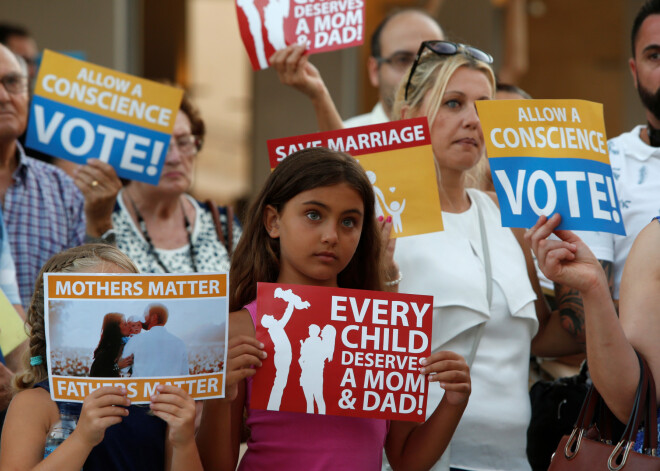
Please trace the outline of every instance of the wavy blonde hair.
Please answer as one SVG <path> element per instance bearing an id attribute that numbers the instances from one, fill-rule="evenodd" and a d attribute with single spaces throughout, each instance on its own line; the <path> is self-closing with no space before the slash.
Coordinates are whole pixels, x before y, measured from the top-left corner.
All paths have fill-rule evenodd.
<path id="1" fill-rule="evenodd" d="M 88 244 L 69 249 L 52 256 L 39 272 L 30 306 L 27 311 L 25 328 L 29 338 L 29 347 L 25 354 L 23 361 L 23 369 L 14 376 L 13 385 L 15 392 L 31 388 L 36 384 L 48 378 L 48 372 L 45 334 L 44 313 L 44 273 L 74 273 L 91 269 L 103 262 L 111 263 L 116 265 L 130 273 L 138 273 L 139 271 L 130 258 L 114 246 L 107 244 Z M 40 356 L 43 362 L 39 365 L 30 365 L 30 357 Z"/>
<path id="2" fill-rule="evenodd" d="M 448 82 L 457 70 L 463 66 L 484 73 L 491 86 L 491 99 L 494 95 L 496 84 L 495 75 L 490 65 L 463 53 L 452 55 L 438 55 L 427 49 L 423 53 L 412 77 L 408 89 L 408 98 L 404 99 L 408 73 L 397 90 L 391 118 L 395 120 L 401 119 L 405 109 L 407 116 L 420 111 L 425 98 L 429 96 L 427 112 L 428 124 L 431 129 L 439 110 Z M 478 164 L 466 174 L 467 186 L 476 186 L 480 180 L 480 176 L 483 172 L 483 167 Z M 439 177 L 439 169 L 436 160 L 436 168 Z"/>

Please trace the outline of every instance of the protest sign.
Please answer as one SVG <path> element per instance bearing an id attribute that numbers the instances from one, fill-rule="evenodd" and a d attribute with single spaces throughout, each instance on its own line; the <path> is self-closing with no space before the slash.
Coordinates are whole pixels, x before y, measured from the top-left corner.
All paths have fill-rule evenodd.
<path id="1" fill-rule="evenodd" d="M 0 289 L 0 351 L 6 356 L 28 338 L 25 330 L 24 321 L 4 293 Z"/>
<path id="2" fill-rule="evenodd" d="M 360 45 L 363 41 L 365 0 L 236 0 L 237 15 L 241 36 L 254 70 L 266 69 L 269 65 L 269 58 L 276 51 L 295 43 L 305 45 L 309 53 L 329 51 Z"/>
<path id="3" fill-rule="evenodd" d="M 108 385 L 125 387 L 132 403 L 147 403 L 159 384 L 171 384 L 183 389 L 196 399 L 223 398 L 226 356 L 228 304 L 227 299 L 227 275 L 223 273 L 173 275 L 131 274 L 75 274 L 45 273 L 45 326 L 50 387 L 53 400 L 80 402 L 95 389 Z"/>
<path id="4" fill-rule="evenodd" d="M 310 286 L 259 283 L 257 290 L 257 339 L 264 343 L 267 356 L 253 379 L 250 407 L 260 409 L 424 422 L 427 394 L 427 378 L 419 373 L 419 360 L 430 355 L 430 342 L 432 327 L 432 297 L 383 292 Z"/>
<path id="5" fill-rule="evenodd" d="M 434 232 L 443 230 L 442 218 L 434 159 L 426 117 L 379 124 L 272 140 L 268 141 L 268 146 L 271 169 L 293 152 L 310 147 L 324 147 L 348 153 L 357 159 L 365 170 L 373 186 L 376 202 L 376 216 L 391 216 L 393 224 L 392 237 L 396 238 Z"/>
<path id="6" fill-rule="evenodd" d="M 168 148 L 173 127 L 182 97 L 182 90 L 143 79 L 46 50 L 44 54 L 36 82 L 28 126 L 26 145 L 39 151 L 80 164 L 85 164 L 88 158 L 97 158 L 113 166 L 119 177 L 157 184 Z"/>
<path id="7" fill-rule="evenodd" d="M 540 215 L 561 214 L 562 220 L 559 229 L 589 230 L 625 234 L 610 165 L 603 115 L 602 105 L 581 100 L 489 100 L 476 102 L 485 140 L 493 181 L 500 205 L 503 226 L 531 228 Z"/>

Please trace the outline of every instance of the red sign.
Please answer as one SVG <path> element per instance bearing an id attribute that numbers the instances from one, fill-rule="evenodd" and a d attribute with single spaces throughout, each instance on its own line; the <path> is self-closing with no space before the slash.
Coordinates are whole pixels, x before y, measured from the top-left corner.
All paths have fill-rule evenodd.
<path id="1" fill-rule="evenodd" d="M 381 124 L 370 125 L 325 132 L 314 133 L 270 140 L 267 142 L 271 169 L 275 168 L 287 156 L 302 149 L 316 147 L 324 147 L 347 153 L 354 157 L 370 154 L 427 145 L 431 144 L 429 131 L 426 116 L 412 119 L 393 121 Z"/>
<path id="2" fill-rule="evenodd" d="M 427 394 L 427 378 L 419 373 L 419 360 L 430 355 L 430 340 L 432 328 L 432 297 L 372 291 L 283 284 L 259 283 L 257 295 L 257 339 L 263 343 L 268 356 L 254 377 L 250 407 L 260 409 L 423 422 L 425 418 Z"/>
<path id="3" fill-rule="evenodd" d="M 268 59 L 275 51 L 295 43 L 306 45 L 310 53 L 335 50 L 360 45 L 363 41 L 364 17 L 364 0 L 236 0 L 237 12 L 240 32 L 254 70 L 265 69 L 269 64 Z"/>

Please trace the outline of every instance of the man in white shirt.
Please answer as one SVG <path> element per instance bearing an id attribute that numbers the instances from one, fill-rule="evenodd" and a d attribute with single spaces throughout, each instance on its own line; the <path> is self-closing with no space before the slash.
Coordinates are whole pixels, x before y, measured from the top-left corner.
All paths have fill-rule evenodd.
<path id="1" fill-rule="evenodd" d="M 643 5 L 634 21 L 632 31 L 632 57 L 628 60 L 634 83 L 645 109 L 646 125 L 638 125 L 632 130 L 609 140 L 608 147 L 616 191 L 627 236 L 593 232 L 577 232 L 601 263 L 609 280 L 614 301 L 618 304 L 620 282 L 625 262 L 633 242 L 639 232 L 656 216 L 660 215 L 660 23 L 660 0 L 650 0 Z M 584 342 L 584 319 L 581 299 L 578 293 L 556 285 L 557 300 L 565 321 L 573 323 L 569 328 Z"/>
<path id="2" fill-rule="evenodd" d="M 146 326 L 142 333 L 132 336 L 124 347 L 123 356 L 127 357 L 133 355 L 132 377 L 155 377 L 188 375 L 189 371 L 187 350 L 184 342 L 173 334 L 169 333 L 165 327 L 169 316 L 168 309 L 160 303 L 154 303 L 147 306 L 145 322 Z"/>

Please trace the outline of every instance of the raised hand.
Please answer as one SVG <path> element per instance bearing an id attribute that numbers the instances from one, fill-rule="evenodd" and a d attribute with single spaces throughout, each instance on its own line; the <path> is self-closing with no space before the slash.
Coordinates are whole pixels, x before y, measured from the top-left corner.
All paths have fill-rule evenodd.
<path id="1" fill-rule="evenodd" d="M 88 159 L 86 165 L 82 165 L 77 168 L 74 175 L 74 182 L 81 191 L 85 199 L 85 213 L 87 220 L 87 231 L 90 235 L 98 237 L 112 227 L 111 217 L 118 192 L 122 188 L 122 184 L 113 167 L 108 164 L 97 159 Z"/>
<path id="2" fill-rule="evenodd" d="M 320 99 L 327 91 L 326 87 L 320 74 L 316 67 L 309 62 L 305 46 L 296 44 L 277 51 L 270 58 L 271 67 L 275 69 L 281 82 L 298 90 L 312 99 Z"/>

